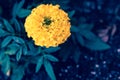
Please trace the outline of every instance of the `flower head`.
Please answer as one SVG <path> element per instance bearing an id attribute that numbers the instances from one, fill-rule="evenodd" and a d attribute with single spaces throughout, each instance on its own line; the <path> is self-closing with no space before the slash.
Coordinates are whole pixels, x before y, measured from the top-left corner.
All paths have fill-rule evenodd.
<path id="1" fill-rule="evenodd" d="M 36 45 L 40 46 L 51 47 L 55 47 L 59 45 L 60 44 L 64 43 L 68 37 L 69 37 L 71 33 L 70 32 L 70 24 L 68 14 L 61 9 L 59 9 L 59 5 L 45 4 L 47 5 L 43 4 L 42 4 L 32 10 L 31 14 L 26 18 L 25 25 L 25 29 L 27 33 L 28 37 L 32 37 L 32 38 L 34 41 Z"/>

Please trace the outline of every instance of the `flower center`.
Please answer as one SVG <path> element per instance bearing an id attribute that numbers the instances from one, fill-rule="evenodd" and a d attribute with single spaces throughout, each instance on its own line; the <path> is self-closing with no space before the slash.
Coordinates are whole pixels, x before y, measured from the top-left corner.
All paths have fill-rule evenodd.
<path id="1" fill-rule="evenodd" d="M 50 25 L 52 21 L 49 17 L 45 17 L 44 20 L 43 25 Z"/>

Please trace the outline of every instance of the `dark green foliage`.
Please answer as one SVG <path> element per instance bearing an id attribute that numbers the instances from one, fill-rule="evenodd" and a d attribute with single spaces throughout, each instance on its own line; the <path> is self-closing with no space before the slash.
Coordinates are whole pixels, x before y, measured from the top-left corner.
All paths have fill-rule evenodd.
<path id="1" fill-rule="evenodd" d="M 42 66 L 43 64 L 47 73 L 50 77 L 52 80 L 56 80 L 52 66 L 50 62 L 50 61 L 54 62 L 58 62 L 58 59 L 55 57 L 51 55 L 47 54 L 43 54 L 42 56 L 38 57 L 38 59 L 36 63 L 36 72 L 38 72 Z"/>
<path id="2" fill-rule="evenodd" d="M 21 45 L 19 45 L 15 43 L 11 43 L 13 44 L 9 44 L 7 47 L 7 48 L 4 53 L 10 55 L 15 55 L 18 50 L 20 46 Z"/>
<path id="3" fill-rule="evenodd" d="M 20 47 L 20 48 L 16 55 L 16 60 L 19 61 L 22 55 L 22 47 Z"/>
<path id="4" fill-rule="evenodd" d="M 24 65 L 18 66 L 14 65 L 12 72 L 13 71 L 11 78 L 11 80 L 22 80 L 22 79 L 24 75 Z"/>
<path id="5" fill-rule="evenodd" d="M 7 46 L 11 41 L 12 40 L 12 36 L 7 36 L 2 42 L 1 46 L 2 48 Z"/>
<path id="6" fill-rule="evenodd" d="M 5 25 L 8 32 L 14 33 L 14 29 L 13 28 L 9 22 L 7 20 L 3 19 L 4 25 Z"/>
<path id="7" fill-rule="evenodd" d="M 109 45 L 105 43 L 101 40 L 97 38 L 93 41 L 86 41 L 85 47 L 86 47 L 92 50 L 105 50 L 110 48 L 110 46 Z"/>
<path id="8" fill-rule="evenodd" d="M 110 48 L 110 46 L 109 45 L 105 43 L 101 40 L 91 31 L 93 27 L 93 24 L 81 24 L 81 26 L 80 27 L 72 26 L 74 28 L 71 28 L 71 31 L 74 32 L 73 35 L 74 33 L 79 44 L 92 50 L 105 50 Z"/>
<path id="9" fill-rule="evenodd" d="M 59 4 L 61 6 L 59 7 L 65 10 L 69 9 L 69 5 L 68 5 L 70 1 L 71 0 L 43 0 L 42 4 L 43 3 L 48 4 Z"/>
<path id="10" fill-rule="evenodd" d="M 3 37 L 9 34 L 9 33 L 4 30 L 1 28 L 0 29 L 0 37 Z"/>
<path id="11" fill-rule="evenodd" d="M 22 38 L 14 36 L 12 38 L 15 42 L 20 44 L 24 44 L 25 42 Z"/>
<path id="12" fill-rule="evenodd" d="M 39 58 L 37 62 L 36 68 L 36 72 L 38 72 L 41 67 L 43 63 L 43 56 L 39 57 Z"/>
<path id="13" fill-rule="evenodd" d="M 51 48 L 47 48 L 43 50 L 44 52 L 48 53 L 52 53 L 57 51 L 60 50 L 60 47 L 49 47 Z"/>
<path id="14" fill-rule="evenodd" d="M 21 28 L 22 28 L 20 24 L 16 18 L 12 18 L 12 21 L 16 27 L 15 28 L 17 32 L 21 32 L 22 31 Z"/>
<path id="15" fill-rule="evenodd" d="M 47 73 L 51 79 L 52 80 L 56 80 L 55 74 L 54 73 L 53 68 L 51 64 L 48 60 L 44 60 L 44 66 Z"/>
<path id="16" fill-rule="evenodd" d="M 58 62 L 59 60 L 55 57 L 49 54 L 45 54 L 44 57 L 46 59 L 53 62 Z"/>
<path id="17" fill-rule="evenodd" d="M 16 17 L 20 10 L 24 4 L 25 0 L 21 0 L 21 2 L 17 3 L 15 3 L 13 8 L 12 15 L 14 17 Z"/>
<path id="18" fill-rule="evenodd" d="M 29 15 L 31 11 L 31 10 L 24 9 L 20 9 L 19 13 L 16 15 L 20 18 L 23 18 Z"/>
<path id="19" fill-rule="evenodd" d="M 71 10 L 73 11 L 68 12 L 69 18 L 71 19 L 75 13 L 75 10 Z"/>
<path id="20" fill-rule="evenodd" d="M 77 47 L 75 51 L 74 50 L 73 58 L 76 63 L 80 62 L 79 61 L 81 52 L 80 51 L 78 47 Z"/>
<path id="21" fill-rule="evenodd" d="M 0 54 L 0 63 L 2 68 L 1 69 L 5 75 L 6 73 L 7 75 L 7 73 L 10 69 L 10 57 L 7 55 L 2 54 L 5 52 L 1 53 Z"/>
<path id="22" fill-rule="evenodd" d="M 78 44 L 79 42 L 83 47 L 85 44 L 85 42 L 82 36 L 77 34 L 76 35 L 76 39 L 78 40 Z"/>
<path id="23" fill-rule="evenodd" d="M 23 54 L 26 55 L 27 55 L 28 51 L 27 45 L 25 43 L 22 48 L 23 48 L 22 51 L 23 49 Z"/>

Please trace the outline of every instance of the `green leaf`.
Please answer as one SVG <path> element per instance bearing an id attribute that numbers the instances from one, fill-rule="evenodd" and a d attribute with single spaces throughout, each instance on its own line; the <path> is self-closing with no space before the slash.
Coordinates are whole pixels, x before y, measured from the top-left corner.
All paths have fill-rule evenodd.
<path id="1" fill-rule="evenodd" d="M 61 47 L 52 47 L 48 48 L 45 48 L 43 51 L 47 53 L 53 53 L 61 49 L 59 48 Z"/>
<path id="2" fill-rule="evenodd" d="M 36 54 L 40 54 L 42 51 L 41 47 L 38 47 L 36 48 L 37 50 Z"/>
<path id="3" fill-rule="evenodd" d="M 21 2 L 17 3 L 15 3 L 13 8 L 12 15 L 14 17 L 16 17 L 17 13 L 19 13 L 20 9 L 23 7 L 25 0 L 21 0 Z"/>
<path id="4" fill-rule="evenodd" d="M 78 28 L 75 26 L 71 26 L 71 32 L 79 32 L 80 31 L 79 28 Z"/>
<path id="5" fill-rule="evenodd" d="M 68 59 L 71 54 L 73 49 L 74 49 L 75 46 L 76 48 L 76 44 L 70 44 L 72 43 L 68 44 L 64 44 L 64 45 L 59 52 L 59 56 L 61 57 L 63 62 L 64 62 Z"/>
<path id="6" fill-rule="evenodd" d="M 43 63 L 43 57 L 40 57 L 38 60 L 36 67 L 36 71 L 37 73 L 40 69 Z"/>
<path id="7" fill-rule="evenodd" d="M 73 11 L 69 11 L 68 14 L 71 19 L 75 13 L 75 10 L 71 10 Z"/>
<path id="8" fill-rule="evenodd" d="M 18 3 L 15 3 L 12 10 L 12 16 L 15 17 L 16 17 L 16 13 L 17 13 L 16 9 L 18 5 Z"/>
<path id="9" fill-rule="evenodd" d="M 17 16 L 21 18 L 23 18 L 27 16 L 31 13 L 31 10 L 25 9 L 20 9 L 19 13 L 17 13 Z"/>
<path id="10" fill-rule="evenodd" d="M 9 36 L 5 38 L 1 44 L 1 46 L 2 48 L 7 46 L 11 41 L 12 40 L 12 36 Z"/>
<path id="11" fill-rule="evenodd" d="M 50 61 L 57 62 L 59 61 L 57 58 L 51 55 L 47 54 L 45 54 L 44 57 L 45 58 Z"/>
<path id="12" fill-rule="evenodd" d="M 105 50 L 110 48 L 110 46 L 109 45 L 105 43 L 101 40 L 99 38 L 95 38 L 97 39 L 93 41 L 86 40 L 88 41 L 85 41 L 85 47 L 86 47 L 92 50 Z"/>
<path id="13" fill-rule="evenodd" d="M 19 48 L 20 46 L 20 45 L 14 42 L 13 42 L 7 46 L 10 48 L 15 47 L 15 48 Z"/>
<path id="14" fill-rule="evenodd" d="M 3 22 L 6 27 L 6 28 L 9 32 L 14 33 L 15 32 L 13 28 L 9 22 L 7 20 L 3 19 Z"/>
<path id="15" fill-rule="evenodd" d="M 4 51 L 1 50 L 0 53 L 0 65 L 2 61 L 5 56 Z"/>
<path id="16" fill-rule="evenodd" d="M 17 47 L 15 47 L 5 50 L 5 52 L 3 53 L 10 55 L 14 55 L 17 51 L 18 49 L 15 48 Z"/>
<path id="17" fill-rule="evenodd" d="M 19 45 L 15 43 L 10 43 L 12 44 L 8 45 L 7 50 L 6 49 L 4 53 L 10 55 L 14 55 L 16 53 L 20 46 Z"/>
<path id="18" fill-rule="evenodd" d="M 8 35 L 9 33 L 4 30 L 1 28 L 0 29 L 0 37 L 3 37 Z"/>
<path id="19" fill-rule="evenodd" d="M 22 44 L 26 43 L 25 42 L 22 38 L 14 36 L 11 38 L 16 42 Z"/>
<path id="20" fill-rule="evenodd" d="M 91 40 L 95 40 L 97 37 L 94 33 L 88 30 L 83 30 L 78 33 L 81 35 L 86 39 Z"/>
<path id="21" fill-rule="evenodd" d="M 22 53 L 22 46 L 17 53 L 16 56 L 16 60 L 19 61 L 21 57 Z"/>
<path id="22" fill-rule="evenodd" d="M 52 80 L 56 80 L 55 74 L 54 73 L 53 68 L 51 64 L 48 60 L 44 60 L 44 66 L 47 73 L 51 79 Z"/>
<path id="23" fill-rule="evenodd" d="M 76 38 L 77 37 L 73 34 L 71 35 L 72 41 L 75 45 L 77 45 Z"/>
<path id="24" fill-rule="evenodd" d="M 76 63 L 80 62 L 79 61 L 80 55 L 81 53 L 79 48 L 77 47 L 75 50 L 74 55 L 73 53 L 73 58 Z"/>
<path id="25" fill-rule="evenodd" d="M 83 46 L 85 43 L 83 37 L 78 33 L 76 33 L 76 38 L 79 44 Z"/>
<path id="26" fill-rule="evenodd" d="M 5 55 L 5 57 L 3 58 L 1 66 L 2 66 L 2 72 L 6 74 L 7 74 L 7 73 L 10 69 L 10 60 L 9 56 Z"/>
<path id="27" fill-rule="evenodd" d="M 15 26 L 16 31 L 20 32 L 21 30 L 21 26 L 17 19 L 16 18 L 12 18 L 12 20 Z"/>
<path id="28" fill-rule="evenodd" d="M 28 49 L 26 43 L 23 47 L 23 53 L 25 56 L 28 52 Z"/>
<path id="29" fill-rule="evenodd" d="M 13 68 L 13 73 L 11 77 L 11 80 L 22 80 L 22 79 L 24 75 L 24 67 L 22 66 L 18 66 Z"/>
<path id="30" fill-rule="evenodd" d="M 80 24 L 79 27 L 79 29 L 85 31 L 83 30 L 87 30 L 91 31 L 93 29 L 94 25 L 92 24 Z"/>
<path id="31" fill-rule="evenodd" d="M 5 33 L 5 29 L 4 31 L 1 27 L 0 29 L 0 33 L 3 34 Z"/>
<path id="32" fill-rule="evenodd" d="M 27 42 L 28 47 L 31 51 L 34 50 L 35 50 L 35 48 L 33 42 L 34 41 L 29 41 L 31 42 Z"/>
<path id="33" fill-rule="evenodd" d="M 41 49 L 41 48 L 36 47 L 33 43 L 33 41 L 31 41 L 27 43 L 28 48 L 29 50 L 27 55 L 30 55 L 35 56 L 39 54 L 41 53 Z M 40 52 L 40 53 L 39 53 L 39 52 Z"/>

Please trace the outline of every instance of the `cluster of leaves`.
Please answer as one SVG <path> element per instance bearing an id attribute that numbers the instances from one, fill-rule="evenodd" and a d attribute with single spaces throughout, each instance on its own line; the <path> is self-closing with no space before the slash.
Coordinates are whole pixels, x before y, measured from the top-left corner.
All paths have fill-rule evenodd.
<path id="1" fill-rule="evenodd" d="M 99 51 L 109 49 L 110 47 L 107 43 L 103 42 L 100 38 L 93 33 L 92 30 L 94 28 L 94 24 L 92 23 L 85 23 L 84 21 L 84 17 L 83 19 L 82 17 L 83 21 L 79 20 L 80 21 L 81 21 L 78 26 L 74 25 L 71 25 L 71 34 L 72 32 L 71 36 L 71 40 L 72 44 L 71 42 L 68 48 L 67 46 L 68 50 L 72 50 L 74 46 L 75 48 L 73 52 L 72 51 L 68 51 L 64 50 L 60 52 L 60 55 L 63 59 L 63 61 L 66 61 L 68 57 L 72 54 L 73 60 L 77 63 L 79 60 L 80 55 L 82 52 L 80 48 L 82 47 L 87 48 L 92 51 Z M 69 11 L 68 13 L 71 20 L 71 22 L 76 12 L 74 11 L 76 10 L 71 10 L 73 11 Z M 67 54 L 63 54 L 63 51 L 67 52 L 65 53 Z"/>
<path id="2" fill-rule="evenodd" d="M 32 6 L 37 6 L 36 2 L 32 4 L 27 6 L 27 9 L 24 9 L 23 7 L 25 0 L 20 1 L 22 2 L 16 3 L 15 3 L 13 8 L 12 11 L 12 18 L 9 20 L 7 20 L 3 18 L 2 19 L 0 27 L 0 42 L 1 40 L 0 47 L 0 63 L 2 68 L 1 69 L 4 73 L 5 74 L 9 76 L 10 75 L 11 80 L 17 79 L 15 80 L 21 80 L 25 74 L 26 67 L 27 68 L 28 68 L 30 63 L 36 64 L 35 72 L 38 72 L 43 65 L 44 67 L 44 68 L 47 73 L 51 79 L 52 80 L 56 80 L 56 79 L 51 62 L 58 62 L 58 59 L 51 54 L 59 50 L 61 51 L 63 55 L 61 57 L 65 60 L 69 57 L 70 53 L 69 48 L 71 48 L 68 46 L 64 46 L 67 48 L 63 49 L 65 51 L 60 50 L 60 47 L 54 47 L 56 48 L 50 47 L 52 48 L 46 48 L 38 46 L 35 46 L 32 40 L 27 38 L 24 28 L 22 19 L 29 15 L 31 11 L 30 8 L 34 7 Z M 79 58 L 81 52 L 79 48 L 79 44 L 82 46 L 92 50 L 104 50 L 110 48 L 110 46 L 103 42 L 91 31 L 94 25 L 92 24 L 85 24 L 80 24 L 80 26 L 72 25 L 71 26 L 71 37 L 70 37 L 76 48 L 74 51 L 73 56 L 75 62 L 78 62 Z M 69 4 L 69 0 L 60 0 L 62 1 L 54 0 L 43 0 L 42 4 L 43 3 L 48 3 L 50 2 L 54 4 L 59 4 L 63 7 L 62 9 L 66 10 L 70 7 L 69 6 L 65 6 Z M 76 13 L 75 10 L 73 10 L 68 12 L 70 19 L 72 20 L 75 13 Z M 69 50 L 69 53 L 66 52 L 68 52 Z M 71 47 L 73 47 L 72 45 Z"/>
<path id="3" fill-rule="evenodd" d="M 11 80 L 17 79 L 15 80 L 21 80 L 23 77 L 25 73 L 25 69 L 27 69 L 28 68 L 30 63 L 36 64 L 36 67 L 35 72 L 38 72 L 42 66 L 43 65 L 45 69 L 45 70 L 49 76 L 52 80 L 56 80 L 56 79 L 52 66 L 51 62 L 58 62 L 58 59 L 49 53 L 57 52 L 56 51 L 60 49 L 59 47 L 53 48 L 54 47 L 47 48 L 36 46 L 34 44 L 32 40 L 27 38 L 22 21 L 20 20 L 19 19 L 19 18 L 23 18 L 27 16 L 30 12 L 31 11 L 27 9 L 23 9 L 22 7 L 24 3 L 24 0 L 23 0 L 19 3 L 15 3 L 14 8 L 13 6 L 12 17 L 10 20 L 7 20 L 3 18 L 1 19 L 0 32 L 0 41 L 1 39 L 0 48 L 0 63 L 2 68 L 1 69 L 5 75 L 10 76 Z"/>

